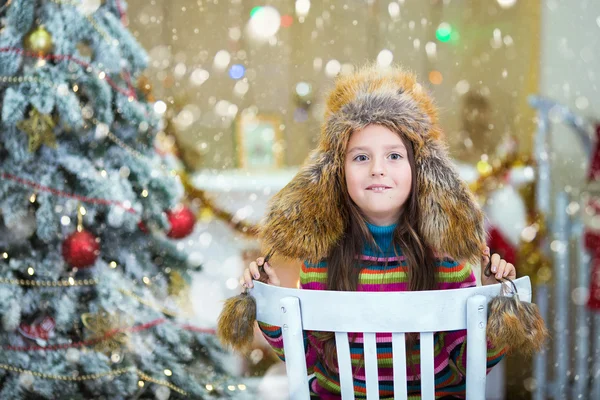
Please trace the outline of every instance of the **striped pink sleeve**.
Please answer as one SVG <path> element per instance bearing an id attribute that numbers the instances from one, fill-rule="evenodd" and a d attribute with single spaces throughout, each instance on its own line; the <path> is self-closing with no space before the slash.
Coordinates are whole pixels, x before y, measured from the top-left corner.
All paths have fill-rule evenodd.
<path id="1" fill-rule="evenodd" d="M 285 358 L 282 331 L 279 326 L 270 325 L 262 322 L 258 322 L 258 325 L 263 335 L 275 353 L 281 360 L 285 362 Z M 318 360 L 318 345 L 319 341 L 312 332 L 308 331 L 303 331 L 305 354 L 308 373 L 311 374 Z M 301 275 L 300 289 L 306 289 L 306 283 Z"/>

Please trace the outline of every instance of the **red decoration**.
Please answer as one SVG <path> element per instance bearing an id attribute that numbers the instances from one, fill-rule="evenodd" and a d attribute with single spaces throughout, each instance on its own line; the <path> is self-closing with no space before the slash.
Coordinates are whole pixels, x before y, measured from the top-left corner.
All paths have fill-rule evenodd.
<path id="1" fill-rule="evenodd" d="M 175 209 L 167 212 L 167 216 L 169 220 L 171 227 L 170 231 L 167 234 L 170 238 L 179 239 L 183 238 L 187 236 L 192 233 L 196 220 L 194 213 L 187 207 L 182 205 Z"/>
<path id="2" fill-rule="evenodd" d="M 509 242 L 501 231 L 495 227 L 490 228 L 488 244 L 490 248 L 492 254 L 497 253 L 504 259 L 508 262 L 515 264 L 517 250 L 514 245 Z"/>
<path id="3" fill-rule="evenodd" d="M 49 192 L 50 193 L 57 196 L 74 199 L 91 204 L 110 205 L 114 205 L 119 207 L 130 213 L 134 214 L 138 213 L 130 206 L 128 206 L 123 203 L 116 201 L 97 198 L 92 198 L 65 192 L 49 187 L 45 186 L 33 181 L 29 180 L 4 172 L 0 172 L 0 178 L 19 183 L 23 186 L 27 186 L 35 189 L 39 191 Z"/>
<path id="4" fill-rule="evenodd" d="M 592 256 L 592 269 L 589 295 L 588 304 L 587 304 L 589 308 L 596 311 L 600 310 L 600 254 L 596 254 L 595 256 Z"/>
<path id="5" fill-rule="evenodd" d="M 142 231 L 144 233 L 148 233 L 148 230 L 144 222 L 142 221 L 138 222 L 138 225 L 137 225 L 141 232 Z"/>
<path id="6" fill-rule="evenodd" d="M 19 327 L 19 332 L 24 336 L 30 339 L 37 340 L 42 340 L 46 341 L 53 335 L 56 324 L 53 318 L 49 316 L 40 316 L 34 320 L 31 324 L 21 323 Z"/>
<path id="7" fill-rule="evenodd" d="M 596 311 L 600 311 L 600 229 L 592 223 L 592 218 L 597 218 L 600 214 L 600 193 L 591 191 L 587 209 L 593 210 L 589 218 L 584 217 L 584 224 L 586 224 L 586 229 L 584 235 L 584 243 L 591 256 L 591 265 L 590 286 L 588 304 L 589 308 Z M 596 128 L 596 147 L 590 165 L 588 176 L 588 181 L 593 184 L 600 185 L 600 124 Z"/>
<path id="8" fill-rule="evenodd" d="M 73 267 L 84 268 L 94 264 L 99 254 L 99 244 L 95 236 L 87 231 L 84 230 L 80 231 L 76 231 L 63 242 L 62 249 L 63 258 Z"/>
<path id="9" fill-rule="evenodd" d="M 594 155 L 591 160 L 590 167 L 588 175 L 588 181 L 596 181 L 600 180 L 600 125 L 596 125 L 596 146 L 595 150 Z"/>

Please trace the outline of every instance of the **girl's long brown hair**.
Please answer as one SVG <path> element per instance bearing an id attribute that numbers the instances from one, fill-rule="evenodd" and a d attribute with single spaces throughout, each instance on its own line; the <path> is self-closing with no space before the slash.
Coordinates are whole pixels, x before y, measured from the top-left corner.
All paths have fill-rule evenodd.
<path id="1" fill-rule="evenodd" d="M 405 257 L 408 267 L 408 285 L 410 291 L 433 290 L 436 284 L 436 277 L 435 273 L 436 265 L 432 250 L 422 241 L 419 229 L 419 222 L 422 217 L 418 205 L 417 196 L 418 192 L 414 151 L 411 143 L 400 136 L 407 150 L 408 160 L 411 168 L 412 180 L 411 191 L 393 234 L 392 245 L 395 252 L 400 249 Z M 358 207 L 351 199 L 347 190 L 343 167 L 339 177 L 338 185 L 343 197 L 343 206 L 348 212 L 348 225 L 345 235 L 330 252 L 327 258 L 327 289 L 338 291 L 356 291 L 360 270 L 359 263 L 356 258 L 363 250 L 366 243 L 370 243 L 373 248 L 378 248 L 372 235 L 367 226 L 365 217 Z M 335 343 L 335 337 L 332 332 L 318 336 L 324 341 L 322 361 L 326 369 L 331 373 L 337 370 L 337 355 Z M 416 335 L 407 335 L 407 352 L 416 344 Z M 407 364 L 412 365 L 410 356 Z M 379 249 L 384 251 L 388 249 Z"/>

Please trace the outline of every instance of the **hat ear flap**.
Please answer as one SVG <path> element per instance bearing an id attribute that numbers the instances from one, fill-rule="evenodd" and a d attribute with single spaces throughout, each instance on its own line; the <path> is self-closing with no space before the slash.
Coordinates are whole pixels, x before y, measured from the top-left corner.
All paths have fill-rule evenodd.
<path id="1" fill-rule="evenodd" d="M 460 177 L 441 142 L 434 140 L 428 140 L 424 144 L 419 154 L 416 158 L 418 198 L 420 210 L 420 229 L 424 239 L 434 251 L 449 255 L 457 260 L 479 263 L 482 251 L 485 245 L 486 239 L 483 214 L 476 200 L 466 184 Z"/>
<path id="2" fill-rule="evenodd" d="M 343 204 L 340 179 L 342 165 L 331 153 L 318 148 L 311 153 L 307 161 L 293 179 L 270 200 L 264 222 L 261 227 L 260 234 L 264 251 L 269 252 L 275 251 L 286 257 L 304 259 L 316 262 L 327 256 L 332 246 L 337 242 L 344 232 L 347 218 L 347 213 Z"/>

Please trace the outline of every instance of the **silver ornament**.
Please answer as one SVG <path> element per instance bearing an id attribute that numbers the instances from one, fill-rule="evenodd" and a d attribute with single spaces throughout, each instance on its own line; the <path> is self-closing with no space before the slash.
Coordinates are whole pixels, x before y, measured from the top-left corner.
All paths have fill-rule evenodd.
<path id="1" fill-rule="evenodd" d="M 11 244 L 17 244 L 23 242 L 32 236 L 35 232 L 37 228 L 37 223 L 35 213 L 32 209 L 24 218 L 10 224 L 6 225 L 0 220 L 0 243 Z"/>
<path id="2" fill-rule="evenodd" d="M 31 389 L 35 380 L 35 379 L 32 375 L 28 374 L 21 374 L 19 378 L 19 382 L 21 386 L 25 387 L 27 389 Z"/>
<path id="3" fill-rule="evenodd" d="M 89 16 L 96 12 L 101 5 L 101 0 L 81 0 L 81 2 L 77 5 L 77 9 L 83 14 L 86 16 Z"/>
<path id="4" fill-rule="evenodd" d="M 80 353 L 79 349 L 71 348 L 66 351 L 65 357 L 68 362 L 72 364 L 77 364 L 79 361 L 80 357 Z"/>
<path id="5" fill-rule="evenodd" d="M 168 400 L 170 396 L 170 389 L 164 386 L 160 386 L 160 387 L 156 389 L 155 394 L 156 399 L 159 400 Z"/>

